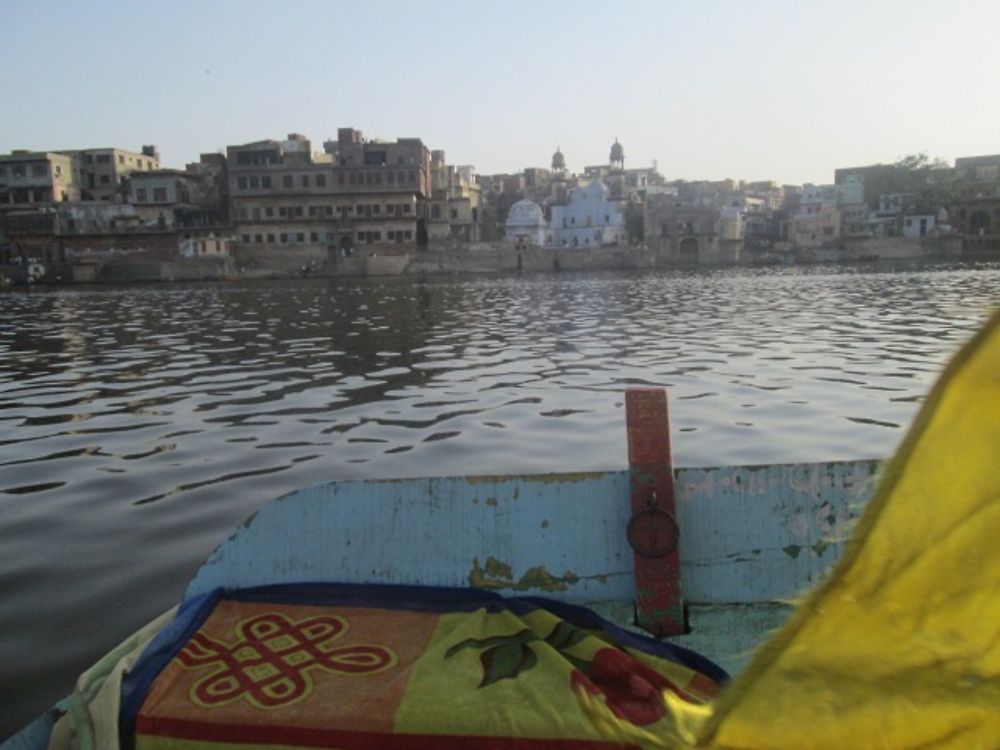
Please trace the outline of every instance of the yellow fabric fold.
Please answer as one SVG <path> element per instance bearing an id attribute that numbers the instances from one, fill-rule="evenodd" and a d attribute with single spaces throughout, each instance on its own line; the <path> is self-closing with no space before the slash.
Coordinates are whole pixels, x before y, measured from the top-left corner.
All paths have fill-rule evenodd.
<path id="1" fill-rule="evenodd" d="M 845 553 L 827 580 L 807 596 L 789 622 L 758 652 L 749 667 L 720 698 L 700 730 L 696 746 L 721 749 L 792 748 L 1000 748 L 1000 317 L 998 313 L 956 356 L 933 389 L 865 511 Z"/>

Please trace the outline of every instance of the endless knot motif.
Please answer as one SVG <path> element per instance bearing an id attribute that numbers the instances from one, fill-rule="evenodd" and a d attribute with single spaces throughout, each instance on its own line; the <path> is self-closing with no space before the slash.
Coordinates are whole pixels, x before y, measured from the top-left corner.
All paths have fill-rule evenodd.
<path id="1" fill-rule="evenodd" d="M 242 698 L 258 709 L 273 709 L 294 704 L 306 698 L 313 690 L 312 669 L 347 675 L 374 674 L 388 669 L 398 661 L 398 656 L 387 647 L 371 645 L 332 646 L 333 642 L 345 635 L 349 627 L 346 619 L 336 616 L 317 616 L 295 621 L 280 613 L 266 613 L 240 621 L 236 627 L 237 640 L 230 644 L 197 632 L 177 656 L 180 666 L 189 669 L 213 668 L 192 686 L 188 696 L 195 704 L 205 707 L 222 706 Z"/>

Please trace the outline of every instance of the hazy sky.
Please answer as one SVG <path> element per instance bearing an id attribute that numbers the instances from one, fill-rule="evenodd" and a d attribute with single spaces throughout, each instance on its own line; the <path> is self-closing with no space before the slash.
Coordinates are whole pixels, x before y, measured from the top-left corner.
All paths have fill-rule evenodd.
<path id="1" fill-rule="evenodd" d="M 341 126 L 356 126 L 369 137 L 419 136 L 455 164 L 472 163 L 484 174 L 546 165 L 559 144 L 571 170 L 605 162 L 616 134 L 624 146 L 627 166 L 647 166 L 655 159 L 668 179 L 776 179 L 783 182 L 831 182 L 834 167 L 888 161 L 921 150 L 940 157 L 1000 153 L 1000 1 L 841 0 L 782 2 L 523 0 L 297 2 L 286 0 L 100 2 L 96 0 L 0 0 L 3 64 L 0 68 L 0 151 L 156 144 L 166 166 L 179 166 L 226 145 L 302 132 L 317 148 Z"/>

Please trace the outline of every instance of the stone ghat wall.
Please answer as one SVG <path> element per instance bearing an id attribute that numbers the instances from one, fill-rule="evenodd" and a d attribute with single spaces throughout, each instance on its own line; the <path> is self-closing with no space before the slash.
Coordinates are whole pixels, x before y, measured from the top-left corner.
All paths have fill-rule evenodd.
<path id="1" fill-rule="evenodd" d="M 184 258 L 166 261 L 137 259 L 118 263 L 113 262 L 104 264 L 91 270 L 84 266 L 74 276 L 78 282 L 94 281 L 100 283 L 163 282 L 204 281 L 232 279 L 238 275 L 232 259 L 227 257 L 203 257 L 201 258 Z"/>
<path id="2" fill-rule="evenodd" d="M 435 243 L 429 250 L 412 252 L 406 274 L 415 274 L 566 271 L 652 268 L 659 264 L 656 253 L 644 248 L 626 247 L 574 248 L 536 248 L 517 249 L 505 243 Z"/>

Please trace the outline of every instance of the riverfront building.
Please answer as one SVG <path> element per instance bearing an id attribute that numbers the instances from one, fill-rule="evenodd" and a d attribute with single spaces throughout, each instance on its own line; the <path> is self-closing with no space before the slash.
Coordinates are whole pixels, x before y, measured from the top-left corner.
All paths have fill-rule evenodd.
<path id="1" fill-rule="evenodd" d="M 529 246 L 544 246 L 547 242 L 547 224 L 540 206 L 531 200 L 523 199 L 513 204 L 508 213 L 505 224 L 505 235 L 508 242 L 519 248 L 525 248 Z"/>
<path id="2" fill-rule="evenodd" d="M 58 203 L 86 201 L 124 202 L 122 191 L 129 175 L 140 170 L 154 170 L 159 168 L 159 158 L 154 146 L 144 146 L 141 152 L 112 148 L 36 152 L 24 150 L 16 150 L 7 155 L 0 156 L 0 210 L 32 208 Z"/>
<path id="3" fill-rule="evenodd" d="M 57 202 L 79 201 L 82 195 L 73 157 L 63 153 L 16 150 L 7 155 L 0 156 L 0 210 L 19 210 L 44 206 Z"/>
<path id="4" fill-rule="evenodd" d="M 558 247 L 594 247 L 624 243 L 624 219 L 619 205 L 609 200 L 609 190 L 600 179 L 593 179 L 587 187 L 571 189 L 568 204 L 551 206 L 551 218 L 548 244 Z"/>
<path id="5" fill-rule="evenodd" d="M 411 138 L 394 141 L 364 140 L 360 131 L 350 128 L 341 128 L 336 141 L 326 141 L 323 153 L 312 153 L 310 141 L 300 134 L 290 134 L 285 141 L 269 140 L 228 147 L 228 184 L 233 210 L 238 249 L 268 254 L 285 253 L 315 260 L 351 254 L 355 247 L 370 245 L 409 245 L 426 241 L 425 202 L 431 193 L 430 153 L 419 138 Z"/>

